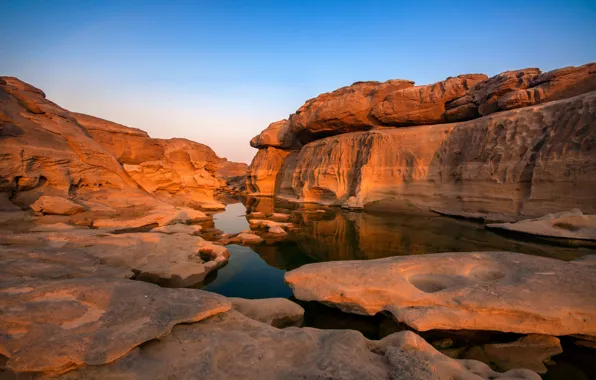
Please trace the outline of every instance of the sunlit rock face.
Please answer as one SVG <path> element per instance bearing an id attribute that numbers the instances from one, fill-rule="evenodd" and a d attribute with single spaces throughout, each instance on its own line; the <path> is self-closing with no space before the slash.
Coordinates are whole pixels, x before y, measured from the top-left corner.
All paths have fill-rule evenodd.
<path id="1" fill-rule="evenodd" d="M 130 176 L 146 191 L 167 197 L 184 204 L 196 202 L 212 202 L 215 190 L 226 185 L 227 178 L 245 175 L 247 165 L 240 163 L 234 163 L 218 157 L 212 149 L 205 145 L 185 139 L 176 138 L 170 139 L 151 139 L 146 132 L 94 117 L 81 114 L 74 114 L 77 120 L 89 133 L 96 140 L 108 149 L 119 161 Z"/>
<path id="2" fill-rule="evenodd" d="M 9 77 L 1 77 L 0 85 L 0 192 L 10 192 L 10 201 L 21 207 L 28 206 L 43 195 L 67 198 L 76 193 L 80 196 L 96 190 L 114 189 L 123 193 L 141 193 L 136 184 L 107 149 L 87 134 L 80 126 L 70 112 L 47 100 L 43 92 L 15 78 Z"/>
<path id="3" fill-rule="evenodd" d="M 544 73 L 534 68 L 505 72 L 490 78 L 480 74 L 463 75 L 430 85 L 414 87 L 412 82 L 400 81 L 358 83 L 307 101 L 290 119 L 290 131 L 304 146 L 299 150 L 260 150 L 253 161 L 252 187 L 248 187 L 249 193 L 282 197 L 290 200 L 343 206 L 350 209 L 369 208 L 380 202 L 395 207 L 439 208 L 449 213 L 476 213 L 497 216 L 502 219 L 532 217 L 577 208 L 588 214 L 596 211 L 596 194 L 590 190 L 594 185 L 596 98 L 596 63 L 577 67 L 569 67 Z"/>

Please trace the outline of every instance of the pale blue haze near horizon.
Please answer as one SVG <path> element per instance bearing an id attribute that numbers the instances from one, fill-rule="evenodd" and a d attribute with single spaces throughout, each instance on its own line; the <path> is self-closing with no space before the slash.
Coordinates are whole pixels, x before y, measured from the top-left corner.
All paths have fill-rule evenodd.
<path id="1" fill-rule="evenodd" d="M 49 99 L 68 109 L 89 114 L 148 131 L 152 137 L 185 137 L 211 146 L 218 155 L 232 160 L 250 162 L 255 152 L 247 142 L 271 122 L 287 117 L 309 98 L 361 80 L 411 79 L 420 84 L 432 83 L 458 74 L 479 72 L 493 75 L 506 70 L 535 67 L 546 70 L 596 61 L 596 1 L 274 1 L 39 1 L 0 1 L 0 43 L 0 75 L 15 76 L 45 91 Z"/>

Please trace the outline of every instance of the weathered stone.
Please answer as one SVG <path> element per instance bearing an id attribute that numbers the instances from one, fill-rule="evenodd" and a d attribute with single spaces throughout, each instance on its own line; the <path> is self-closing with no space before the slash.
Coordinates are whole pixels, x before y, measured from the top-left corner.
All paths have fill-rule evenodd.
<path id="1" fill-rule="evenodd" d="M 411 87 L 395 91 L 386 96 L 384 100 L 371 109 L 371 116 L 375 118 L 382 124 L 400 127 L 405 126 L 435 124 L 447 122 L 446 111 L 446 103 L 465 95 L 469 89 L 488 78 L 485 74 L 470 74 L 447 78 L 446 80 L 429 85 Z M 450 121 L 462 121 L 467 119 L 463 117 L 463 113 L 452 113 L 450 115 Z"/>
<path id="2" fill-rule="evenodd" d="M 571 211 L 554 214 L 549 214 L 537 219 L 524 220 L 513 223 L 506 223 L 488 224 L 487 228 L 498 230 L 502 230 L 540 236 L 569 239 L 588 240 L 596 240 L 596 215 L 584 215 L 578 208 Z"/>
<path id="3" fill-rule="evenodd" d="M 316 301 L 335 306 L 346 312 L 369 315 L 384 311 L 390 312 L 397 321 L 405 323 L 419 331 L 435 329 L 461 329 L 561 335 L 575 334 L 596 335 L 596 268 L 557 260 L 509 252 L 482 252 L 478 253 L 441 253 L 429 255 L 394 257 L 376 260 L 332 262 L 309 264 L 285 274 L 285 280 L 293 288 L 296 298 L 307 301 Z"/>
<path id="4" fill-rule="evenodd" d="M 510 92 L 529 87 L 530 82 L 542 72 L 537 68 L 528 68 L 523 70 L 508 71 L 501 73 L 486 80 L 478 84 L 472 89 L 471 93 L 474 103 L 478 105 L 479 114 L 483 116 L 493 113 L 499 110 L 498 103 L 498 99 L 505 94 Z"/>
<path id="5" fill-rule="evenodd" d="M 259 321 L 278 328 L 293 326 L 301 326 L 304 315 L 304 309 L 297 304 L 287 299 L 282 298 L 256 299 L 228 298 L 232 303 L 233 309 L 252 319 Z"/>
<path id="6" fill-rule="evenodd" d="M 317 140 L 305 145 L 300 152 L 294 169 L 277 170 L 268 183 L 270 191 L 280 187 L 282 176 L 291 178 L 291 191 L 275 191 L 275 195 L 295 201 L 334 205 L 351 204 L 365 207 L 383 201 L 404 206 L 411 205 L 423 208 L 448 208 L 453 212 L 478 213 L 506 216 L 533 217 L 580 207 L 588 214 L 596 213 L 596 176 L 593 164 L 596 160 L 596 129 L 591 127 L 596 119 L 596 91 L 580 96 L 536 106 L 507 111 L 466 122 L 349 133 Z"/>
<path id="7" fill-rule="evenodd" d="M 322 137 L 344 133 L 366 130 L 370 129 L 373 124 L 369 117 L 369 113 L 374 106 L 385 99 L 387 95 L 395 91 L 413 86 L 413 82 L 402 80 L 392 80 L 385 82 L 358 82 L 346 87 L 341 88 L 330 93 L 326 93 L 309 100 L 293 114 L 290 117 L 290 129 L 301 143 L 306 143 Z"/>
<path id="8" fill-rule="evenodd" d="M 64 198 L 49 196 L 40 196 L 34 203 L 30 205 L 31 209 L 37 212 L 45 214 L 66 215 L 72 215 L 84 211 L 85 207 L 70 200 Z"/>
<path id="9" fill-rule="evenodd" d="M 93 226 L 97 228 L 107 229 L 114 228 L 136 228 L 154 224 L 164 226 L 179 223 L 189 223 L 195 221 L 201 221 L 209 219 L 206 214 L 201 211 L 188 208 L 163 205 L 165 206 L 151 210 L 141 217 L 123 219 L 115 217 L 107 219 L 94 219 Z"/>
<path id="10" fill-rule="evenodd" d="M 461 358 L 472 359 L 486 363 L 490 363 L 500 371 L 504 371 L 515 368 L 525 368 L 542 374 L 547 372 L 547 368 L 543 363 L 552 357 L 563 352 L 559 339 L 553 336 L 541 335 L 529 335 L 513 342 L 508 343 L 486 344 L 479 346 L 475 346 L 467 350 L 462 354 Z"/>
<path id="11" fill-rule="evenodd" d="M 222 380 L 234 378 L 268 380 L 319 379 L 326 378 L 346 380 L 381 379 L 445 380 L 457 378 L 463 380 L 493 379 L 522 380 L 540 380 L 539 376 L 531 371 L 519 369 L 501 373 L 494 372 L 485 364 L 471 360 L 454 360 L 446 357 L 411 332 L 395 334 L 380 341 L 369 341 L 356 331 L 342 330 L 320 330 L 308 328 L 294 328 L 278 329 L 246 317 L 234 310 L 197 323 L 176 326 L 169 335 L 143 348 L 138 348 L 120 360 L 103 366 L 88 366 L 67 374 L 61 378 L 65 380 L 83 379 L 90 380 L 111 378 L 134 379 L 149 379 L 182 378 L 191 380 L 206 379 Z"/>
<path id="12" fill-rule="evenodd" d="M 5 366 L 16 372 L 43 372 L 51 374 L 60 374 L 84 365 L 95 366 L 112 362 L 143 343 L 167 334 L 176 323 L 195 322 L 230 309 L 230 302 L 222 296 L 197 290 L 183 289 L 164 289 L 154 285 L 140 282 L 102 278 L 75 279 L 50 281 L 3 282 L 0 291 L 0 352 L 9 359 Z"/>
<path id="13" fill-rule="evenodd" d="M 269 126 L 258 135 L 251 139 L 250 144 L 253 147 L 259 149 L 263 149 L 271 147 L 282 149 L 292 149 L 299 148 L 300 146 L 292 132 L 291 132 L 289 127 L 290 125 L 289 120 L 285 119 L 270 124 Z"/>
<path id="14" fill-rule="evenodd" d="M 100 260 L 103 264 L 134 271 L 137 279 L 171 287 L 187 287 L 203 283 L 207 275 L 225 265 L 228 261 L 229 253 L 225 247 L 206 241 L 200 237 L 181 233 L 168 234 L 160 233 L 134 233 L 112 234 L 90 229 L 79 229 L 60 232 L 43 232 L 0 236 L 0 243 L 17 245 L 30 249 L 41 246 L 69 251 L 75 250 L 92 256 Z"/>
<path id="15" fill-rule="evenodd" d="M 257 154 L 253 159 L 247 171 L 247 189 L 254 195 L 274 195 L 278 187 L 277 183 L 278 179 L 278 175 L 281 170 L 285 160 L 291 153 L 287 151 L 271 147 L 264 149 L 260 149 Z"/>
<path id="16" fill-rule="evenodd" d="M 241 245 L 257 244 L 262 243 L 264 239 L 261 237 L 253 233 L 241 232 L 235 236 L 230 239 L 228 244 L 243 244 Z"/>

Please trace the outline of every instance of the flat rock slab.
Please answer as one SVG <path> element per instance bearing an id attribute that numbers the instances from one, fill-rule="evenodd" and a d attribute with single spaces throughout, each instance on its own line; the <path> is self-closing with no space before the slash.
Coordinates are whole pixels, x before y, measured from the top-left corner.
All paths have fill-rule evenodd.
<path id="1" fill-rule="evenodd" d="M 156 224 L 162 226 L 179 223 L 186 223 L 194 221 L 200 221 L 210 219 L 207 215 L 201 211 L 184 207 L 180 208 L 168 207 L 154 209 L 142 216 L 135 218 L 119 218 L 97 219 L 93 221 L 93 226 L 100 229 L 123 228 L 137 228 L 153 224 Z"/>
<path id="2" fill-rule="evenodd" d="M 471 360 L 456 360 L 446 357 L 412 332 L 397 333 L 380 341 L 369 341 L 358 332 L 347 330 L 320 330 L 309 328 L 294 328 L 278 329 L 246 317 L 234 310 L 197 323 L 176 326 L 170 335 L 135 350 L 118 361 L 102 366 L 88 366 L 67 374 L 60 379 L 83 379 L 87 380 L 112 379 L 145 379 L 226 380 L 231 379 L 264 380 L 323 379 L 363 380 L 391 379 L 476 380 L 482 379 L 535 380 L 541 379 L 536 373 L 526 370 L 512 370 L 505 373 L 494 372 L 485 364 Z"/>
<path id="3" fill-rule="evenodd" d="M 195 322 L 230 309 L 231 303 L 224 297 L 203 291 L 190 289 L 164 289 L 154 285 L 136 281 L 98 278 L 45 281 L 35 280 L 31 281 L 7 282 L 0 284 L 0 353 L 8 358 L 6 366 L 16 372 L 41 372 L 58 375 L 83 365 L 99 365 L 114 361 L 142 343 L 169 333 L 175 324 L 186 322 Z"/>
<path id="4" fill-rule="evenodd" d="M 486 228 L 516 232 L 547 237 L 582 240 L 589 240 L 596 241 L 596 215 L 584 215 L 578 208 L 571 211 L 553 214 L 549 214 L 541 218 L 524 220 L 513 223 L 502 223 L 488 224 Z"/>
<path id="5" fill-rule="evenodd" d="M 346 312 L 369 315 L 385 311 L 390 312 L 396 320 L 421 331 L 436 329 L 451 329 L 486 330 L 554 335 L 582 334 L 596 336 L 596 267 L 510 252 L 480 252 L 476 253 L 446 253 L 412 256 L 405 256 L 365 261 L 349 261 L 308 264 L 285 274 L 285 280 L 293 288 L 296 298 L 307 301 L 317 301 L 337 307 Z"/>
<path id="6" fill-rule="evenodd" d="M 135 275 L 129 269 L 113 267 L 101 264 L 97 258 L 82 252 L 65 251 L 42 247 L 32 249 L 0 246 L 0 278 L 4 281 L 11 279 L 27 278 L 44 279 L 66 279 L 88 277 L 130 278 Z"/>
<path id="7" fill-rule="evenodd" d="M 16 234 L 0 236 L 0 243 L 31 249 L 38 247 L 45 247 L 62 250 L 64 252 L 82 252 L 95 258 L 109 266 L 131 270 L 137 274 L 135 278 L 169 287 L 187 287 L 201 284 L 209 273 L 223 267 L 228 261 L 229 253 L 225 247 L 185 233 L 166 234 L 162 233 L 134 233 L 112 234 L 101 230 L 85 229 L 70 229 L 65 231 L 43 232 Z"/>

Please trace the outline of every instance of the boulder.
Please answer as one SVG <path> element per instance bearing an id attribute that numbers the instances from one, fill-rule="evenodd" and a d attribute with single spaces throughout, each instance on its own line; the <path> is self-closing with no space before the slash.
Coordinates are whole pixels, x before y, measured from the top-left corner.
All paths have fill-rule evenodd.
<path id="1" fill-rule="evenodd" d="M 228 298 L 232 303 L 233 309 L 250 318 L 278 328 L 293 326 L 301 326 L 304 315 L 304 309 L 297 304 L 287 299 L 283 298 L 255 299 Z"/>
<path id="2" fill-rule="evenodd" d="M 525 368 L 543 374 L 548 372 L 544 362 L 550 360 L 552 356 L 558 355 L 563 352 L 559 339 L 553 336 L 541 335 L 528 335 L 513 342 L 507 343 L 500 343 L 486 344 L 479 346 L 475 346 L 465 351 L 459 358 L 473 359 L 486 363 L 490 363 L 500 371 L 504 371 L 515 368 Z"/>
<path id="3" fill-rule="evenodd" d="M 0 289 L 0 350 L 8 359 L 5 366 L 15 372 L 42 372 L 53 375 L 64 373 L 84 365 L 97 366 L 115 361 L 143 343 L 165 335 L 178 323 L 196 322 L 230 309 L 230 302 L 222 296 L 197 290 L 183 289 L 164 289 L 154 285 L 141 282 L 103 278 L 87 278 L 49 281 L 2 282 Z"/>
<path id="4" fill-rule="evenodd" d="M 326 262 L 306 265 L 285 274 L 285 280 L 293 288 L 296 299 L 320 302 L 337 307 L 346 312 L 369 315 L 385 311 L 391 313 L 396 321 L 404 323 L 419 331 L 438 329 L 488 330 L 529 334 L 564 335 L 577 334 L 596 335 L 596 267 L 510 252 L 492 252 L 462 253 L 458 252 L 396 257 L 364 261 Z"/>
<path id="5" fill-rule="evenodd" d="M 309 328 L 294 328 L 279 329 L 251 319 L 235 311 L 229 311 L 197 323 L 176 326 L 169 335 L 143 348 L 138 348 L 120 360 L 101 366 L 88 366 L 62 376 L 62 380 L 119 378 L 152 379 L 181 378 L 192 380 L 205 379 L 221 380 L 237 378 L 267 380 L 284 379 L 319 379 L 326 378 L 346 380 L 379 379 L 447 380 L 455 378 L 465 380 L 492 379 L 523 380 L 539 380 L 540 376 L 530 371 L 521 369 L 500 373 L 492 371 L 487 365 L 473 360 L 456 360 L 445 357 L 422 339 L 411 332 L 395 334 L 380 341 L 369 341 L 358 332 L 347 330 L 320 330 Z"/>
<path id="6" fill-rule="evenodd" d="M 290 117 L 290 130 L 301 143 L 306 143 L 322 137 L 356 131 L 369 130 L 373 124 L 369 118 L 369 114 L 372 108 L 385 99 L 387 95 L 395 91 L 414 86 L 413 81 L 399 80 L 391 80 L 383 83 L 373 81 L 363 82 L 357 82 L 349 86 L 341 88 L 330 93 L 326 93 L 309 100 L 293 114 Z"/>
<path id="7" fill-rule="evenodd" d="M 391 92 L 385 99 L 372 108 L 370 115 L 376 119 L 383 125 L 389 125 L 397 127 L 417 125 L 425 125 L 443 123 L 450 121 L 462 121 L 477 117 L 477 113 L 470 115 L 464 112 L 450 113 L 450 119 L 446 115 L 446 104 L 465 95 L 472 87 L 488 78 L 485 74 L 468 74 L 447 78 L 446 80 L 429 85 L 410 87 Z"/>
<path id="8" fill-rule="evenodd" d="M 552 214 L 548 214 L 540 218 L 534 219 L 527 219 L 512 223 L 500 223 L 488 224 L 486 227 L 490 229 L 508 231 L 538 236 L 580 240 L 591 240 L 596 241 L 596 215 L 584 215 L 578 208 L 571 211 Z"/>
<path id="9" fill-rule="evenodd" d="M 251 139 L 250 144 L 253 148 L 261 149 L 265 149 L 269 147 L 272 147 L 280 149 L 287 149 L 300 148 L 299 144 L 290 129 L 290 125 L 289 120 L 285 119 L 270 124 L 269 126 L 258 135 Z"/>
<path id="10" fill-rule="evenodd" d="M 47 214 L 60 215 L 72 215 L 84 211 L 85 207 L 70 200 L 63 198 L 51 196 L 40 196 L 34 203 L 30 205 L 31 209 L 39 213 Z"/>
<path id="11" fill-rule="evenodd" d="M 241 232 L 235 236 L 230 239 L 229 240 L 226 244 L 240 244 L 244 245 L 257 244 L 262 243 L 264 239 L 261 237 L 253 233 L 243 232 Z"/>

